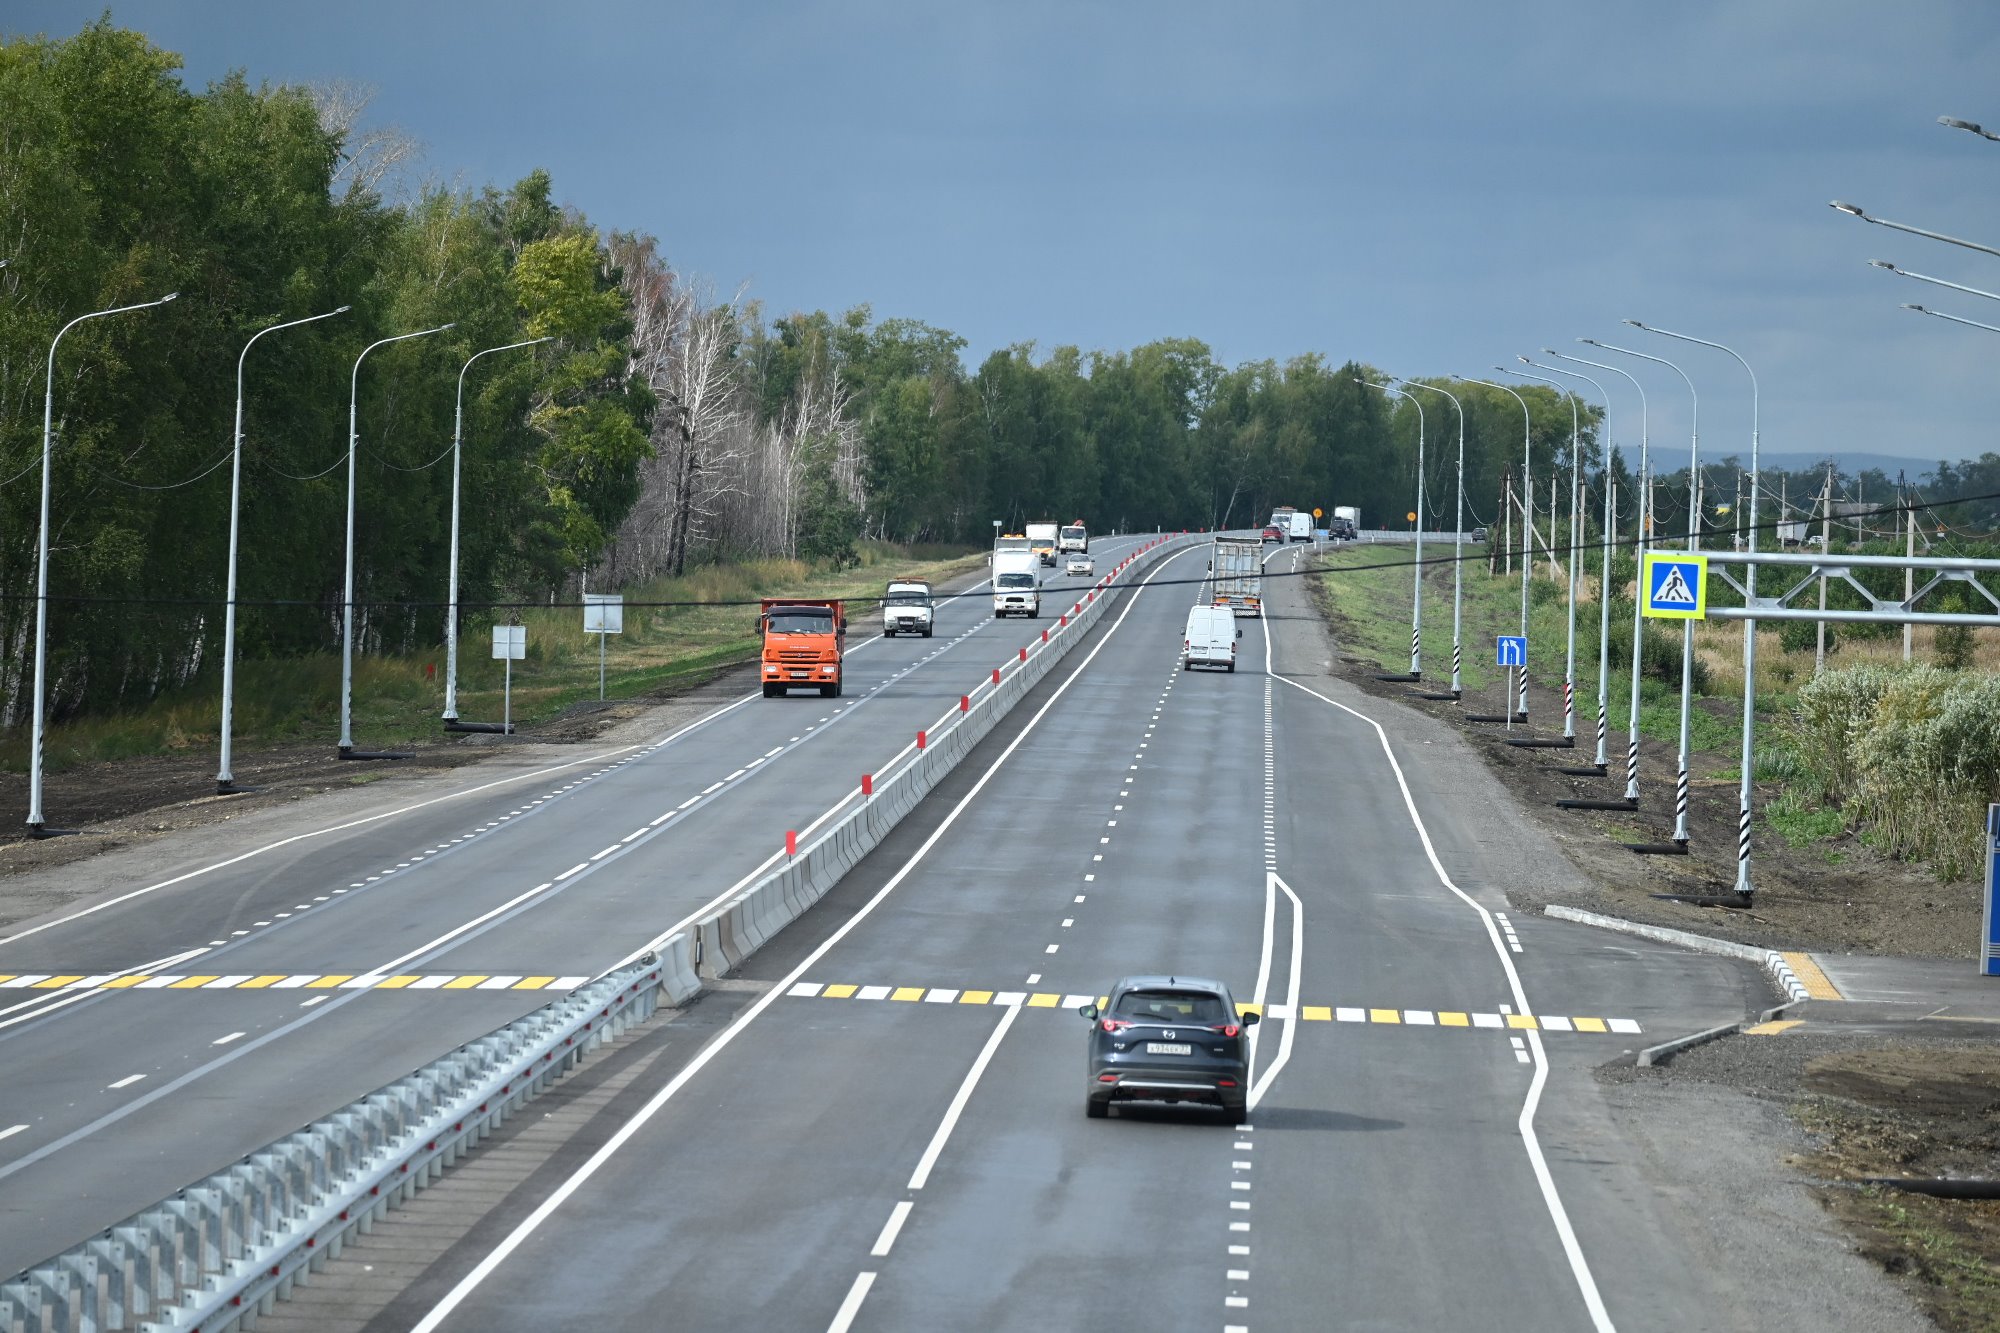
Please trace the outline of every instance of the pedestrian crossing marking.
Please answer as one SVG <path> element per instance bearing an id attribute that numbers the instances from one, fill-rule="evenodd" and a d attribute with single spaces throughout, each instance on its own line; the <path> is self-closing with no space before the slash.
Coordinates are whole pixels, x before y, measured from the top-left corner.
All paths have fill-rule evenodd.
<path id="1" fill-rule="evenodd" d="M 221 979 L 219 975 L 204 975 L 187 977 L 173 983 L 169 988 L 174 989 L 192 989 L 206 987 L 209 983 Z"/>
<path id="2" fill-rule="evenodd" d="M 343 983 L 353 979 L 352 974 L 334 974 L 319 977 L 307 983 L 305 988 L 318 989 L 325 989 L 337 987 Z"/>
<path id="3" fill-rule="evenodd" d="M 1648 552 L 1645 556 L 1643 613 L 1646 617 L 1677 619 L 1706 619 L 1706 557 L 1695 553 Z"/>
<path id="4" fill-rule="evenodd" d="M 1307 1023 L 1334 1022 L 1403 1026 L 1535 1030 L 1546 1032 L 1631 1035 L 1641 1033 L 1640 1023 L 1626 1018 L 1580 1017 L 1388 1008 L 1337 1007 L 1311 1004 L 1292 1005 L 1243 1002 L 1236 1005 L 1239 1015 L 1258 1014 L 1267 1021 L 1297 1017 Z M 1108 997 L 1048 992 L 997 991 L 951 988 L 897 987 L 799 981 L 786 990 L 787 997 L 804 999 L 885 1000 L 938 1004 L 1019 1007 L 1072 1011 L 1086 1003 L 1108 1004 Z"/>
<path id="5" fill-rule="evenodd" d="M 35 988 L 42 989 L 58 989 L 84 979 L 84 974 L 74 974 L 76 975 L 51 976 L 35 983 Z"/>

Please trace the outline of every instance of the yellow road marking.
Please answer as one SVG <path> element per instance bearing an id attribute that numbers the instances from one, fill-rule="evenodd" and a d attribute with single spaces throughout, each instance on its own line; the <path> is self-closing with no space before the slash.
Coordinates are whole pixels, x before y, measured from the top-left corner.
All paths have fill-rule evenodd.
<path id="1" fill-rule="evenodd" d="M 150 979 L 149 974 L 136 974 L 114 979 L 106 983 L 104 989 L 123 989 L 136 986 Z"/>
<path id="2" fill-rule="evenodd" d="M 851 998 L 859 987 L 855 984 L 842 983 L 829 985 L 823 990 L 822 995 L 827 998 Z"/>
<path id="3" fill-rule="evenodd" d="M 321 976 L 307 984 L 305 988 L 312 989 L 323 989 L 336 987 L 344 982 L 352 979 L 353 974 L 330 974 Z"/>
<path id="4" fill-rule="evenodd" d="M 1608 1029 L 1603 1019 L 1596 1017 L 1576 1017 L 1571 1020 L 1578 1031 L 1597 1033 L 1605 1033 Z"/>
<path id="5" fill-rule="evenodd" d="M 1371 1023 L 1398 1024 L 1402 1022 L 1400 1010 L 1375 1008 L 1369 1010 L 1370 1019 Z"/>
<path id="6" fill-rule="evenodd" d="M 530 990 L 541 989 L 553 982 L 556 978 L 552 976 L 534 976 L 526 977 L 514 985 L 511 989 Z"/>
<path id="7" fill-rule="evenodd" d="M 1302 1018 L 1307 1021 L 1332 1021 L 1332 1008 L 1325 1006 L 1308 1006 L 1302 1006 Z"/>
<path id="8" fill-rule="evenodd" d="M 926 987 L 897 987 L 889 997 L 892 1001 L 913 1002 L 921 1000 L 925 993 Z"/>
<path id="9" fill-rule="evenodd" d="M 34 984 L 33 988 L 40 989 L 57 989 L 74 983 L 83 979 L 84 973 L 71 975 L 53 976 Z"/>
<path id="10" fill-rule="evenodd" d="M 399 989 L 408 987 L 420 979 L 420 975 L 401 974 L 388 977 L 379 982 L 376 988 L 387 989 Z"/>
<path id="11" fill-rule="evenodd" d="M 23 974 L 0 974 L 0 984 L 13 980 L 15 976 Z"/>
<path id="12" fill-rule="evenodd" d="M 1030 995 L 1027 1003 L 1030 1007 L 1053 1008 L 1059 1004 L 1060 995 L 1051 993 L 1035 993 Z"/>
<path id="13" fill-rule="evenodd" d="M 1804 985 L 1810 998 L 1825 1000 L 1844 1000 L 1845 996 L 1829 979 L 1807 952 L 1783 952 L 1781 955 L 1799 981 Z"/>
<path id="14" fill-rule="evenodd" d="M 191 976 L 171 984 L 168 988 L 176 989 L 199 988 L 219 979 L 219 975 Z"/>
<path id="15" fill-rule="evenodd" d="M 1469 1023 L 1469 1017 L 1465 1012 L 1440 1011 L 1437 1016 L 1440 1026 L 1467 1027 Z"/>
<path id="16" fill-rule="evenodd" d="M 982 1005 L 991 1003 L 994 992 L 981 990 L 969 990 L 962 993 L 958 1002 L 962 1004 L 975 1004 Z"/>
<path id="17" fill-rule="evenodd" d="M 445 983 L 442 989 L 469 989 L 488 979 L 488 974 L 476 974 L 456 977 L 450 981 Z"/>
<path id="18" fill-rule="evenodd" d="M 279 981 L 283 980 L 286 974 L 269 974 L 256 977 L 240 984 L 236 989 L 256 989 L 267 988 Z"/>
<path id="19" fill-rule="evenodd" d="M 1263 1006 L 1259 1004 L 1239 1002 L 1237 1008 L 1240 1017 L 1253 1013 L 1263 1014 Z"/>
<path id="20" fill-rule="evenodd" d="M 1803 1020 L 1776 1020 L 1757 1024 L 1744 1029 L 1745 1035 L 1772 1035 L 1780 1033 L 1800 1025 Z"/>
<path id="21" fill-rule="evenodd" d="M 1507 1027 L 1517 1029 L 1536 1030 L 1539 1026 L 1538 1020 L 1533 1015 L 1515 1014 L 1507 1014 Z"/>

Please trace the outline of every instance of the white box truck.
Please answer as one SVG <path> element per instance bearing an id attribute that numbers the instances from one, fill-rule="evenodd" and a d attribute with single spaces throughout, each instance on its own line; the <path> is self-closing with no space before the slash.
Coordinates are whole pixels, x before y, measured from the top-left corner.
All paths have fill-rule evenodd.
<path id="1" fill-rule="evenodd" d="M 1213 605 L 1230 608 L 1237 615 L 1261 616 L 1262 541 L 1218 537 L 1212 544 L 1210 567 Z"/>
<path id="2" fill-rule="evenodd" d="M 1360 509 L 1356 506 L 1335 506 L 1332 511 L 1332 520 L 1329 524 L 1329 533 L 1344 540 L 1353 540 L 1357 538 L 1360 527 Z"/>
<path id="3" fill-rule="evenodd" d="M 1033 551 L 997 550 L 994 555 L 992 584 L 993 610 L 996 618 L 1018 615 L 1033 619 L 1039 617 L 1040 557 Z"/>
<path id="4" fill-rule="evenodd" d="M 883 599 L 884 634 L 890 638 L 900 634 L 917 634 L 932 638 L 934 630 L 934 599 L 931 583 L 921 580 L 889 581 Z"/>
<path id="5" fill-rule="evenodd" d="M 1053 567 L 1057 561 L 1058 525 L 1053 522 L 1027 523 L 1025 530 L 1031 548 L 1039 557 L 1043 565 Z"/>
<path id="6" fill-rule="evenodd" d="M 1062 527 L 1059 534 L 1058 543 L 1059 552 L 1065 555 L 1075 553 L 1079 554 L 1088 552 L 1088 537 L 1087 528 L 1083 520 L 1079 519 Z"/>

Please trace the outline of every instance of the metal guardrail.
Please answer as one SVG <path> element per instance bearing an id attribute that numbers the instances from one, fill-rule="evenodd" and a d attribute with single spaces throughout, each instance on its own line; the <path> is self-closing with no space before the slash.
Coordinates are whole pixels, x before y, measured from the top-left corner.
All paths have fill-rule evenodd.
<path id="1" fill-rule="evenodd" d="M 340 1252 L 349 1237 L 370 1232 L 375 1222 L 425 1186 L 552 1082 L 578 1066 L 589 1052 L 654 1014 L 663 991 L 676 1003 L 696 990 L 687 938 L 682 935 L 654 958 L 583 987 L 242 1159 L 0 1285 L 0 1333 L 98 1333 L 141 1328 L 223 1332 L 246 1327 Z"/>

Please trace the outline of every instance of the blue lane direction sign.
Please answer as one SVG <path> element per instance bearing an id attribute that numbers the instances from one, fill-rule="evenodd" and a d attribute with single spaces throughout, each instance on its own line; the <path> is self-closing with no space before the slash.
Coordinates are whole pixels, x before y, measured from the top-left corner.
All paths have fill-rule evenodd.
<path id="1" fill-rule="evenodd" d="M 1645 593 L 1642 611 L 1644 617 L 1691 620 L 1706 619 L 1706 556 L 1694 553 L 1647 552 L 1645 556 L 1642 584 Z"/>
<path id="2" fill-rule="evenodd" d="M 1497 665 L 1503 667 L 1524 667 L 1527 651 L 1527 638 L 1523 636 L 1498 636 L 1496 640 L 1497 652 Z"/>

